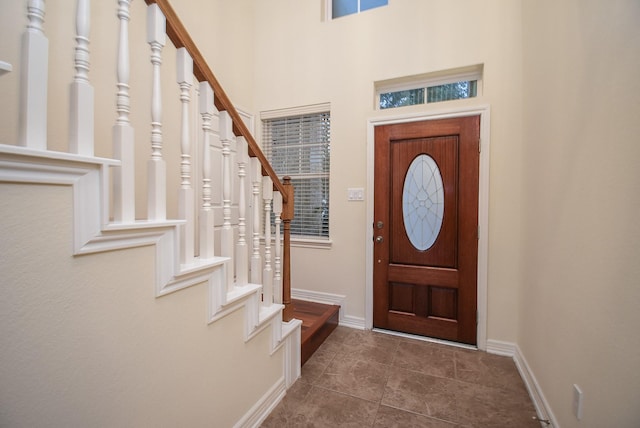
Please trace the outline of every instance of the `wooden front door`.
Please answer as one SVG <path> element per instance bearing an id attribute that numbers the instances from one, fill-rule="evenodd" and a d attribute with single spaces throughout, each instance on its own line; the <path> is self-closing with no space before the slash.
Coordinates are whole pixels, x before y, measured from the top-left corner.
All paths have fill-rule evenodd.
<path id="1" fill-rule="evenodd" d="M 477 302 L 478 206 L 479 156 L 479 116 L 454 118 L 378 126 L 375 130 L 374 229 L 373 273 L 374 291 L 374 327 L 471 344 L 476 344 Z"/>

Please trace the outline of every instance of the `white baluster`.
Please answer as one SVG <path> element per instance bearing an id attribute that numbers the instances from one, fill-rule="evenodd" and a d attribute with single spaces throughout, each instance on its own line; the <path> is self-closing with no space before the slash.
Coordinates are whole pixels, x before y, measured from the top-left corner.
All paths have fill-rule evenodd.
<path id="1" fill-rule="evenodd" d="M 45 11 L 45 0 L 29 0 L 27 8 L 28 25 L 22 36 L 20 78 L 19 136 L 19 145 L 40 150 L 47 150 L 47 94 L 48 72 L 48 40 L 43 31 L 42 25 L 44 21 Z"/>
<path id="2" fill-rule="evenodd" d="M 194 230 L 195 226 L 194 209 L 194 190 L 191 185 L 191 145 L 189 131 L 190 122 L 189 119 L 190 92 L 193 79 L 193 61 L 186 49 L 184 47 L 177 50 L 177 82 L 180 88 L 180 98 L 182 105 L 181 132 L 181 186 L 179 194 L 179 217 L 187 222 L 183 226 L 181 237 L 181 263 L 192 263 L 194 256 Z"/>
<path id="3" fill-rule="evenodd" d="M 233 230 L 231 224 L 231 161 L 230 157 L 231 153 L 231 142 L 234 137 L 233 130 L 233 122 L 228 112 L 222 111 L 219 115 L 219 126 L 220 140 L 222 147 L 222 157 L 223 219 L 223 223 L 221 233 L 221 256 L 234 258 Z M 234 276 L 234 263 L 230 263 L 228 271 L 228 285 L 231 286 Z"/>
<path id="4" fill-rule="evenodd" d="M 271 263 L 271 204 L 273 197 L 273 182 L 269 176 L 264 176 L 262 180 L 263 187 L 262 191 L 262 195 L 264 203 L 264 227 L 265 249 L 264 253 L 263 284 L 263 303 L 269 307 L 273 302 L 273 273 Z"/>
<path id="5" fill-rule="evenodd" d="M 90 83 L 88 74 L 90 61 L 89 44 L 90 22 L 90 0 L 78 0 L 76 18 L 76 44 L 74 61 L 76 72 L 74 79 L 70 87 L 70 107 L 69 152 L 93 157 L 94 151 L 94 90 Z"/>
<path id="6" fill-rule="evenodd" d="M 281 260 L 282 247 L 281 240 L 281 216 L 283 208 L 282 196 L 280 192 L 275 192 L 273 199 L 273 209 L 275 220 L 275 240 L 274 244 L 275 248 L 274 267 L 274 278 L 273 283 L 274 303 L 282 304 L 282 282 L 281 269 L 282 271 Z"/>
<path id="7" fill-rule="evenodd" d="M 129 117 L 130 109 L 129 83 L 130 73 L 130 63 L 128 26 L 130 17 L 129 8 L 131 0 L 118 0 L 119 5 L 117 14 L 120 24 L 118 47 L 117 80 L 117 89 L 116 104 L 117 120 L 112 130 L 113 134 L 113 156 L 121 161 L 121 167 L 113 169 L 113 179 L 114 183 L 113 202 L 114 220 L 117 222 L 130 223 L 135 220 L 135 175 L 134 130 L 130 123 Z"/>
<path id="8" fill-rule="evenodd" d="M 262 183 L 262 168 L 259 159 L 255 158 L 250 158 L 250 163 L 252 178 L 253 211 L 252 216 L 253 217 L 252 244 L 253 249 L 250 266 L 251 268 L 251 283 L 257 284 L 261 283 L 262 270 L 262 259 L 260 253 L 260 234 L 261 214 L 260 191 Z"/>
<path id="9" fill-rule="evenodd" d="M 162 60 L 161 51 L 166 42 L 166 20 L 158 6 L 154 3 L 147 7 L 147 40 L 151 48 L 151 62 L 153 66 L 153 78 L 151 112 L 151 147 L 152 151 L 151 158 L 148 163 L 148 184 L 149 188 L 148 203 L 148 219 L 153 220 L 166 220 L 166 163 L 162 157 L 162 111 L 160 69 Z"/>
<path id="10" fill-rule="evenodd" d="M 236 283 L 239 285 L 245 285 L 248 281 L 248 248 L 246 240 L 246 200 L 248 195 L 246 193 L 246 167 L 248 159 L 248 145 L 244 137 L 239 136 L 237 139 L 237 156 L 239 184 L 238 227 L 238 239 L 236 247 Z"/>
<path id="11" fill-rule="evenodd" d="M 199 108 L 202 119 L 203 137 L 203 162 L 202 205 L 200 217 L 200 258 L 206 259 L 214 257 L 214 214 L 211 201 L 212 197 L 211 178 L 211 147 L 210 149 L 212 126 L 212 121 L 214 110 L 214 96 L 213 91 L 208 82 L 204 81 L 199 83 Z"/>

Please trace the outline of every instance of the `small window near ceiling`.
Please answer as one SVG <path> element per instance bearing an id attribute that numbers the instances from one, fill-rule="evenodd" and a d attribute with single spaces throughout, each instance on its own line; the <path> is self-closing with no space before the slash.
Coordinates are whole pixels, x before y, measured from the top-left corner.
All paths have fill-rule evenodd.
<path id="1" fill-rule="evenodd" d="M 376 100 L 377 108 L 382 109 L 394 108 L 462 99 L 473 98 L 480 95 L 482 79 L 482 65 L 475 66 L 422 75 L 376 82 Z"/>
<path id="2" fill-rule="evenodd" d="M 388 0 L 331 0 L 331 15 L 333 19 L 379 7 L 388 5 Z"/>

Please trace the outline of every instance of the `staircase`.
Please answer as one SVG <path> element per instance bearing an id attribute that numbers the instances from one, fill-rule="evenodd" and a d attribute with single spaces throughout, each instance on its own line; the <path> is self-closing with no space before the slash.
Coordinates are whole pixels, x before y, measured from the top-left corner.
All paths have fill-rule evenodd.
<path id="1" fill-rule="evenodd" d="M 131 0 L 113 0 L 117 7 L 117 61 L 112 65 L 116 75 L 115 108 L 110 141 L 113 157 L 95 157 L 96 151 L 104 152 L 105 138 L 95 130 L 104 128 L 104 117 L 96 115 L 97 95 L 105 90 L 90 80 L 90 0 L 77 0 L 75 21 L 76 41 L 73 53 L 50 52 L 45 27 L 45 4 L 43 0 L 27 1 L 27 24 L 22 37 L 20 66 L 1 62 L 4 72 L 19 74 L 18 136 L 14 144 L 0 144 L 0 184 L 8 187 L 23 183 L 71 187 L 73 196 L 72 215 L 71 257 L 82 262 L 73 264 L 81 276 L 87 265 L 102 263 L 99 254 L 153 247 L 154 260 L 151 299 L 163 300 L 196 286 L 207 287 L 203 324 L 211 326 L 241 310 L 243 340 L 248 343 L 269 330 L 269 349 L 264 351 L 264 360 L 282 354 L 281 377 L 234 425 L 257 426 L 301 374 L 300 330 L 310 331 L 294 316 L 291 302 L 289 225 L 293 215 L 293 189 L 289 180 L 278 178 L 250 132 L 250 116 L 236 110 L 168 0 L 147 0 L 146 17 L 132 16 Z M 51 150 L 47 105 L 48 77 L 53 64 L 72 57 L 74 73 L 69 79 L 69 105 L 59 105 L 69 111 L 68 151 Z M 151 90 L 148 129 L 134 129 L 132 117 L 142 103 L 132 104 L 131 74 L 140 72 L 132 68 L 131 53 L 141 43 L 129 41 L 130 21 L 146 21 Z M 171 56 L 175 56 L 178 98 L 163 104 L 172 94 L 162 93 L 167 83 L 160 75 L 167 38 L 172 42 Z M 338 321 L 336 315 L 330 315 L 327 326 L 312 329 L 319 335 L 305 339 L 317 348 Z M 148 158 L 140 159 L 138 148 L 147 143 Z M 174 103 L 179 113 L 166 115 L 165 106 Z M 146 198 L 146 218 L 139 218 L 142 210 L 139 201 Z M 173 126 L 179 141 L 166 139 Z M 275 216 L 273 231 L 270 217 Z"/>
<path id="2" fill-rule="evenodd" d="M 301 300 L 292 300 L 293 317 L 302 321 L 301 342 L 301 364 L 304 365 L 307 361 L 339 324 L 339 314 L 340 306 L 336 305 L 330 305 Z"/>

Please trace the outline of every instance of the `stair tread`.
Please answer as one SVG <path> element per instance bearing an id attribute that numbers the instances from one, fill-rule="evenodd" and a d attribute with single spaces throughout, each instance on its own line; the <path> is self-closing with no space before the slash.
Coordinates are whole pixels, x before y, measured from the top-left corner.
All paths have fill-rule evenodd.
<path id="1" fill-rule="evenodd" d="M 303 365 L 335 328 L 338 324 L 340 306 L 336 305 L 329 305 L 299 300 L 292 300 L 293 308 L 293 317 L 302 321 L 301 337 L 302 357 L 302 363 Z"/>

